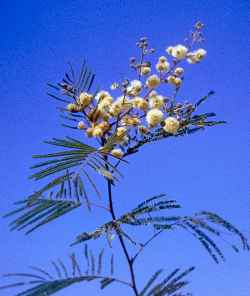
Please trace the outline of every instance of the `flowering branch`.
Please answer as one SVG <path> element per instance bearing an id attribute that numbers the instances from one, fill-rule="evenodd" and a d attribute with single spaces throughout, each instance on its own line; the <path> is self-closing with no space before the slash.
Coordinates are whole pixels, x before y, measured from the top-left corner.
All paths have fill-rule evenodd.
<path id="1" fill-rule="evenodd" d="M 117 167 L 122 163 L 127 163 L 127 157 L 139 151 L 143 145 L 167 138 L 189 135 L 209 127 L 226 123 L 222 121 L 212 120 L 216 113 L 197 113 L 199 106 L 215 92 L 211 91 L 196 102 L 179 100 L 179 92 L 184 80 L 184 63 L 198 64 L 205 58 L 207 53 L 200 45 L 203 40 L 203 24 L 198 21 L 184 43 L 166 47 L 166 55 L 160 55 L 154 69 L 150 57 L 157 51 L 150 47 L 148 39 L 143 37 L 136 44 L 140 51 L 138 62 L 134 56 L 130 60 L 130 66 L 135 73 L 137 79 L 113 83 L 110 90 L 93 91 L 92 86 L 95 76 L 86 66 L 85 61 L 78 78 L 70 64 L 70 72 L 66 74 L 62 81 L 56 85 L 48 85 L 59 94 L 49 93 L 51 97 L 63 103 L 62 118 L 70 122 L 62 126 L 80 131 L 80 135 L 95 141 L 93 146 L 87 145 L 80 140 L 69 137 L 47 141 L 47 143 L 61 149 L 60 151 L 33 157 L 44 160 L 31 168 L 38 170 L 30 178 L 40 180 L 49 176 L 56 176 L 48 183 L 19 203 L 20 207 L 5 216 L 19 215 L 10 225 L 12 230 L 28 229 L 28 233 L 84 205 L 90 210 L 91 206 L 103 209 L 111 215 L 111 220 L 103 224 L 91 232 L 84 232 L 77 237 L 73 245 L 106 235 L 110 247 L 114 234 L 117 236 L 130 273 L 130 282 L 120 280 L 112 276 L 114 271 L 114 255 L 110 259 L 110 276 L 101 276 L 104 249 L 99 254 L 97 260 L 86 244 L 84 253 L 87 269 L 83 274 L 74 253 L 70 256 L 72 277 L 62 261 L 52 262 L 57 275 L 57 279 L 41 268 L 33 268 L 38 274 L 19 273 L 15 276 L 30 278 L 29 282 L 18 282 L 1 288 L 14 287 L 30 284 L 35 286 L 18 295 L 33 296 L 51 295 L 62 289 L 75 283 L 99 280 L 102 290 L 114 282 L 128 285 L 136 296 L 192 295 L 179 292 L 189 283 L 184 279 L 194 268 L 189 268 L 181 272 L 178 268 L 155 284 L 163 270 L 156 271 L 140 292 L 136 280 L 135 263 L 141 253 L 163 232 L 178 229 L 185 230 L 199 241 L 216 263 L 225 260 L 224 255 L 213 238 L 220 238 L 224 230 L 238 238 L 244 250 L 249 250 L 248 241 L 238 229 L 215 213 L 205 211 L 189 216 L 166 215 L 165 211 L 176 209 L 180 207 L 174 200 L 167 200 L 163 194 L 155 196 L 144 201 L 131 211 L 118 217 L 113 204 L 112 187 L 119 182 L 122 175 Z M 102 196 L 88 170 L 102 176 L 107 184 L 107 198 L 104 205 L 89 199 L 86 187 L 86 182 L 101 199 Z M 139 243 L 122 229 L 124 225 L 136 227 L 151 226 L 155 232 L 143 243 Z M 133 248 L 133 256 L 129 253 L 128 242 Z M 229 244 L 235 252 L 239 250 L 234 244 Z"/>

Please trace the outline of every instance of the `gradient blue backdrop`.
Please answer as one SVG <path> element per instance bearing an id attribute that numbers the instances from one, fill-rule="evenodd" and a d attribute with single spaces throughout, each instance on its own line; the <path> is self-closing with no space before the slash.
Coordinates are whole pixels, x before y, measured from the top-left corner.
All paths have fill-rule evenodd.
<path id="1" fill-rule="evenodd" d="M 238 226 L 249 236 L 250 217 L 249 186 L 248 182 L 249 172 L 249 95 L 248 77 L 249 73 L 249 1 L 181 1 L 88 1 L 84 0 L 66 1 L 31 0 L 17 1 L 0 0 L 0 25 L 1 39 L 0 43 L 1 131 L 0 160 L 1 199 L 0 212 L 4 213 L 10 209 L 12 202 L 22 198 L 37 187 L 27 179 L 32 153 L 47 151 L 41 140 L 71 132 L 60 128 L 54 102 L 46 97 L 46 81 L 59 81 L 66 68 L 66 62 L 71 61 L 78 66 L 85 56 L 96 73 L 99 85 L 107 88 L 114 79 L 120 79 L 129 73 L 128 60 L 136 52 L 135 43 L 139 37 L 146 35 L 162 55 L 167 45 L 182 41 L 195 21 L 202 20 L 206 25 L 206 46 L 209 55 L 201 64 L 187 68 L 184 86 L 180 98 L 194 100 L 201 97 L 211 89 L 216 90 L 216 95 L 203 107 L 202 111 L 215 111 L 221 119 L 228 120 L 228 125 L 216 128 L 188 137 L 163 142 L 147 147 L 123 169 L 125 177 L 116 190 L 115 205 L 125 211 L 129 209 L 146 197 L 163 191 L 183 205 L 182 213 L 190 213 L 204 209 L 218 212 Z M 160 266 L 170 271 L 177 267 L 197 266 L 197 270 L 190 276 L 191 282 L 189 289 L 194 295 L 211 296 L 250 296 L 250 258 L 248 253 L 235 254 L 224 244 L 227 262 L 217 266 L 198 243 L 185 233 L 164 234 L 140 259 L 137 272 L 139 285 Z M 84 230 L 90 230 L 106 219 L 102 213 L 91 215 L 80 210 L 27 237 L 20 233 L 9 233 L 6 220 L 0 220 L 1 241 L 0 250 L 0 274 L 15 271 L 25 271 L 28 265 L 48 266 L 51 259 L 63 258 L 73 251 L 68 246 L 74 236 Z M 94 283 L 72 287 L 59 293 L 59 295 L 129 295 L 116 284 L 101 294 Z M 123 258 L 118 257 L 118 271 L 123 277 L 127 277 L 127 268 Z M 1 292 L 3 296 L 14 295 L 11 291 Z M 82 255 L 81 247 L 73 249 Z"/>

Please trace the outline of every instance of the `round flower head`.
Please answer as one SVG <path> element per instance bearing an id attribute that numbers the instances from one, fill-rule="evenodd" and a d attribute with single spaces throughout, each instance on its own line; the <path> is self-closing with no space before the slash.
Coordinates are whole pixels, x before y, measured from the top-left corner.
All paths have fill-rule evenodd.
<path id="1" fill-rule="evenodd" d="M 101 90 L 103 91 L 98 92 L 95 97 L 95 98 L 97 101 L 98 102 L 102 101 L 105 97 L 110 96 L 109 92 L 105 91 Z"/>
<path id="2" fill-rule="evenodd" d="M 131 101 L 132 105 L 134 108 L 138 108 L 138 106 L 139 102 L 143 101 L 143 98 L 138 96 L 134 97 Z"/>
<path id="3" fill-rule="evenodd" d="M 180 124 L 178 120 L 176 118 L 172 117 L 168 117 L 164 122 L 165 122 L 165 126 L 164 124 L 163 129 L 167 132 L 171 134 L 176 134 L 177 130 L 178 131 Z"/>
<path id="4" fill-rule="evenodd" d="M 173 48 L 174 47 L 170 46 L 166 49 L 166 52 L 170 55 L 172 55 L 172 52 Z"/>
<path id="5" fill-rule="evenodd" d="M 160 83 L 160 78 L 156 75 L 153 75 L 149 76 L 146 82 L 147 87 L 149 88 L 153 88 L 157 87 Z"/>
<path id="6" fill-rule="evenodd" d="M 181 67 L 177 67 L 174 72 L 176 74 L 174 75 L 181 76 L 182 76 L 184 72 L 184 69 Z"/>
<path id="7" fill-rule="evenodd" d="M 178 77 L 175 77 L 174 82 L 174 84 L 177 88 L 180 87 L 181 83 L 182 83 L 182 79 Z"/>
<path id="8" fill-rule="evenodd" d="M 96 126 L 93 130 L 93 136 L 96 137 L 101 137 L 103 135 L 103 131 L 102 128 L 101 128 L 97 126 L 97 128 Z"/>
<path id="9" fill-rule="evenodd" d="M 85 122 L 82 121 L 78 122 L 78 126 L 77 124 L 78 129 L 84 129 L 85 127 L 84 123 Z"/>
<path id="10" fill-rule="evenodd" d="M 199 63 L 206 55 L 207 52 L 203 49 L 199 49 L 195 51 L 188 54 L 187 57 L 187 62 L 191 64 Z"/>
<path id="11" fill-rule="evenodd" d="M 202 49 L 198 49 L 196 52 L 196 56 L 198 60 L 199 60 L 203 59 L 206 55 L 207 54 L 206 50 Z"/>
<path id="12" fill-rule="evenodd" d="M 176 77 L 171 75 L 167 77 L 167 82 L 171 84 L 175 84 L 175 79 Z"/>
<path id="13" fill-rule="evenodd" d="M 171 55 L 178 60 L 184 59 L 185 58 L 188 51 L 188 50 L 185 46 L 181 45 L 176 45 L 175 47 L 169 48 L 166 50 L 171 53 L 169 54 Z"/>
<path id="14" fill-rule="evenodd" d="M 146 116 L 146 120 L 148 123 L 150 127 L 154 127 L 155 126 L 161 122 L 163 118 L 163 112 L 158 109 L 153 109 L 149 111 L 148 112 Z"/>
<path id="15" fill-rule="evenodd" d="M 118 104 L 120 107 L 122 111 L 124 111 L 129 110 L 132 106 L 132 100 L 130 100 L 128 96 L 121 95 L 123 96 L 118 97 L 116 101 L 115 100 L 114 104 Z"/>
<path id="16" fill-rule="evenodd" d="M 135 116 L 136 117 L 131 118 L 131 125 L 136 126 L 139 124 L 140 124 L 140 119 L 139 118 Z"/>
<path id="17" fill-rule="evenodd" d="M 159 57 L 159 62 L 162 63 L 166 62 L 167 60 L 168 59 L 164 56 L 160 56 L 162 57 Z"/>
<path id="18" fill-rule="evenodd" d="M 141 68 L 140 72 L 141 70 L 141 75 L 146 75 L 150 73 L 151 72 L 151 68 L 148 66 L 145 66 L 141 67 Z"/>
<path id="19" fill-rule="evenodd" d="M 128 126 L 140 124 L 138 123 L 140 122 L 138 118 L 134 116 L 135 117 L 132 117 L 127 115 L 123 117 L 121 121 L 123 125 Z"/>
<path id="20" fill-rule="evenodd" d="M 138 109 L 145 111 L 147 111 L 148 107 L 148 102 L 147 101 L 143 99 L 142 101 L 138 102 L 138 106 L 137 104 Z"/>
<path id="21" fill-rule="evenodd" d="M 112 104 L 109 109 L 109 113 L 113 116 L 118 116 L 122 110 L 122 109 L 121 105 L 115 102 L 115 103 Z"/>
<path id="22" fill-rule="evenodd" d="M 161 72 L 165 72 L 169 70 L 170 66 L 171 65 L 167 62 L 158 62 L 156 65 L 156 67 L 157 71 Z"/>
<path id="23" fill-rule="evenodd" d="M 137 80 L 132 80 L 130 83 L 130 84 L 135 90 L 139 92 L 139 90 L 140 92 L 142 88 L 142 84 L 141 81 Z"/>
<path id="24" fill-rule="evenodd" d="M 79 97 L 77 101 L 79 105 L 80 103 L 81 107 L 85 108 L 86 107 L 91 103 L 93 96 L 85 92 L 82 92 Z"/>
<path id="25" fill-rule="evenodd" d="M 124 153 L 123 153 L 121 149 L 113 149 L 112 151 L 111 149 L 111 153 L 114 157 L 118 158 L 122 158 Z"/>
<path id="26" fill-rule="evenodd" d="M 160 95 L 156 95 L 152 97 L 150 97 L 149 104 L 150 108 L 155 108 L 160 109 L 164 104 L 164 97 Z"/>
<path id="27" fill-rule="evenodd" d="M 135 96 L 139 94 L 142 89 L 142 83 L 138 80 L 134 80 L 132 81 L 131 81 L 129 86 L 127 88 L 127 94 L 133 96 Z"/>
<path id="28" fill-rule="evenodd" d="M 119 137 L 122 137 L 126 135 L 127 129 L 124 127 L 118 127 L 116 131 L 116 135 Z"/>
<path id="29" fill-rule="evenodd" d="M 98 101 L 98 110 L 103 111 L 105 111 L 107 108 L 108 107 L 112 104 L 113 99 L 112 97 L 108 95 L 109 96 L 104 96 L 103 98 Z"/>

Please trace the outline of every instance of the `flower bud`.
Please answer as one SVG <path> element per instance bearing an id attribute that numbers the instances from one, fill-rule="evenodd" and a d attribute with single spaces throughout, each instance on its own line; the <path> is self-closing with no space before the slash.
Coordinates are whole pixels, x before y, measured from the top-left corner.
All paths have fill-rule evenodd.
<path id="1" fill-rule="evenodd" d="M 140 70 L 141 74 L 142 75 L 146 75 L 150 73 L 151 72 L 151 68 L 148 66 L 143 66 L 143 68 L 142 66 Z"/>
<path id="2" fill-rule="evenodd" d="M 67 110 L 70 112 L 78 112 L 78 109 L 76 104 L 72 103 L 71 103 L 67 105 Z"/>
<path id="3" fill-rule="evenodd" d="M 124 154 L 121 149 L 113 149 L 111 152 L 112 155 L 117 158 L 122 158 Z"/>
<path id="4" fill-rule="evenodd" d="M 84 129 L 85 127 L 84 123 L 85 122 L 82 121 L 78 122 L 78 126 L 77 124 L 78 129 Z"/>

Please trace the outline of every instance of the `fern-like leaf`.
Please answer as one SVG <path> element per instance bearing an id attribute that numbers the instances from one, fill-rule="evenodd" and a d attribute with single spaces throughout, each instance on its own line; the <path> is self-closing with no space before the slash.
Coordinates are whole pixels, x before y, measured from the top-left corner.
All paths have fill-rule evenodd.
<path id="1" fill-rule="evenodd" d="M 2 286 L 1 285 L 0 290 L 4 289 L 15 288 L 28 285 L 31 285 L 32 287 L 25 290 L 14 295 L 17 296 L 35 296 L 52 295 L 59 291 L 64 289 L 74 284 L 83 282 L 98 281 L 100 284 L 100 288 L 103 289 L 110 285 L 112 283 L 119 283 L 124 285 L 131 286 L 128 282 L 115 278 L 109 275 L 100 275 L 100 268 L 96 271 L 93 265 L 95 260 L 95 256 L 91 251 L 87 251 L 88 255 L 90 253 L 92 263 L 91 264 L 92 274 L 82 274 L 81 265 L 79 261 L 74 253 L 70 255 L 70 265 L 68 266 L 61 261 L 63 260 L 53 261 L 52 264 L 55 270 L 55 275 L 52 276 L 50 273 L 40 268 L 34 267 L 30 268 L 37 273 L 20 273 L 8 274 L 3 277 L 8 278 L 22 278 L 22 281 L 20 281 Z M 99 255 L 99 261 L 101 253 L 103 257 L 103 250 Z M 85 249 L 85 257 L 86 255 L 87 246 Z"/>

